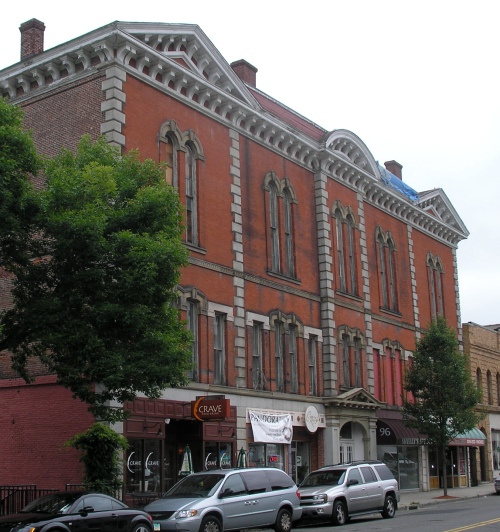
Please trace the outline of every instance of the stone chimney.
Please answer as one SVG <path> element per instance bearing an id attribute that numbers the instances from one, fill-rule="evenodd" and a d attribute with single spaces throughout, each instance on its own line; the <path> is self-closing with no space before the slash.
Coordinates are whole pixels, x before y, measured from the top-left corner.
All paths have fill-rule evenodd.
<path id="1" fill-rule="evenodd" d="M 44 35 L 45 27 L 44 23 L 36 19 L 32 19 L 22 24 L 19 29 L 21 33 L 21 61 L 22 61 L 32 56 L 40 53 L 44 51 Z"/>
<path id="2" fill-rule="evenodd" d="M 252 87 L 256 87 L 256 74 L 258 69 L 246 61 L 242 59 L 234 62 L 230 65 L 239 78 L 244 82 Z"/>
<path id="3" fill-rule="evenodd" d="M 384 163 L 386 169 L 401 180 L 402 180 L 402 170 L 403 166 L 395 160 L 391 160 Z"/>

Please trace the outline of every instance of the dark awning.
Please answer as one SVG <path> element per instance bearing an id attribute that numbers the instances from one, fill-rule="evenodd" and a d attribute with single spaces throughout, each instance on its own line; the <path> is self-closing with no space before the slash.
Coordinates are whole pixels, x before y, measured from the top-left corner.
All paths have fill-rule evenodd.
<path id="1" fill-rule="evenodd" d="M 392 419 L 385 418 L 381 419 L 378 419 L 377 424 L 379 428 L 383 428 L 384 423 L 391 432 L 392 432 L 396 439 L 396 443 L 400 445 L 421 445 L 426 443 L 426 437 L 419 433 L 417 429 L 405 426 L 402 419 Z"/>

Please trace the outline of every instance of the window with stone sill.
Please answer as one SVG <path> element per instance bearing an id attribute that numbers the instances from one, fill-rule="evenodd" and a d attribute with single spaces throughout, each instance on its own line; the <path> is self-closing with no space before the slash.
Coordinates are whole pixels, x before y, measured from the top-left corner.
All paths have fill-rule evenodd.
<path id="1" fill-rule="evenodd" d="M 399 313 L 396 266 L 397 262 L 396 255 L 396 247 L 394 239 L 390 232 L 385 232 L 378 226 L 376 232 L 377 256 L 379 273 L 381 301 L 380 302 L 381 308 L 389 310 L 393 312 Z"/>
<path id="2" fill-rule="evenodd" d="M 358 297 L 357 268 L 357 248 L 356 243 L 357 223 L 353 212 L 350 206 L 345 207 L 337 200 L 332 207 L 332 216 L 335 221 L 335 239 L 336 259 L 337 289 L 342 292 Z"/>
<path id="3" fill-rule="evenodd" d="M 444 316 L 445 309 L 444 308 L 443 283 L 444 269 L 440 258 L 428 252 L 427 259 L 428 280 L 431 312 L 431 316 L 435 318 L 439 315 Z"/>

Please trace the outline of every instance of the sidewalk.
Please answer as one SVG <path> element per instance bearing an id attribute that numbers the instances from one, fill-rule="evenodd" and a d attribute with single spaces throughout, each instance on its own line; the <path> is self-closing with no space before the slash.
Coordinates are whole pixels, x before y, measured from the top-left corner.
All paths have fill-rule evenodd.
<path id="1" fill-rule="evenodd" d="M 448 488 L 447 493 L 447 498 L 443 498 L 443 489 L 429 491 L 425 492 L 419 491 L 401 492 L 401 499 L 398 505 L 398 510 L 412 510 L 420 507 L 454 501 L 462 499 L 466 499 L 496 495 L 493 482 L 484 482 L 475 487 L 465 488 Z"/>

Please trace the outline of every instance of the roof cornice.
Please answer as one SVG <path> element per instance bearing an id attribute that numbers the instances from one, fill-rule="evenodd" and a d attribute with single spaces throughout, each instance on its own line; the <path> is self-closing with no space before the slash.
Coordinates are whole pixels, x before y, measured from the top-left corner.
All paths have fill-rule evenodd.
<path id="1" fill-rule="evenodd" d="M 116 65 L 137 77 L 234 129 L 283 156 L 315 172 L 323 172 L 329 177 L 361 193 L 368 202 L 445 243 L 454 247 L 469 234 L 444 193 L 423 196 L 421 204 L 414 203 L 402 193 L 383 183 L 375 160 L 366 146 L 355 134 L 346 130 L 338 130 L 325 134 L 323 141 L 318 142 L 265 110 L 197 25 L 114 22 L 0 71 L 0 93 L 8 96 L 13 103 L 20 103 L 34 96 L 92 74 L 105 67 Z"/>

